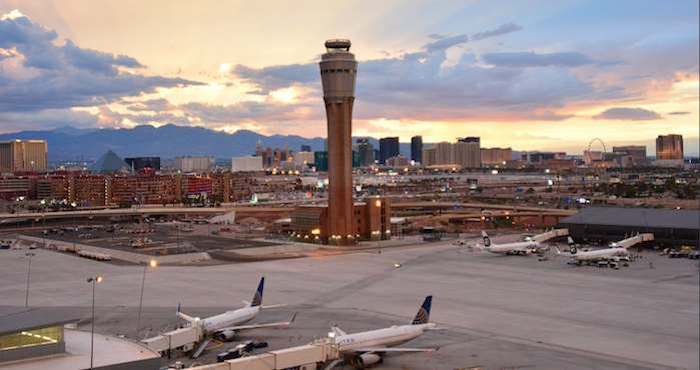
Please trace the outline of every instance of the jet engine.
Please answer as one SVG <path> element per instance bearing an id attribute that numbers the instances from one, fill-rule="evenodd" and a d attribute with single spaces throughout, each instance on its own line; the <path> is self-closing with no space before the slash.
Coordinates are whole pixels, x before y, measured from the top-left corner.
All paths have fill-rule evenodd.
<path id="1" fill-rule="evenodd" d="M 216 332 L 214 335 L 215 338 L 222 341 L 230 341 L 234 339 L 238 333 L 234 330 L 227 329 L 229 330 L 224 330 Z"/>
<path id="2" fill-rule="evenodd" d="M 383 359 L 380 355 L 373 353 L 366 353 L 360 355 L 352 356 L 349 360 L 350 366 L 356 369 L 363 369 L 371 365 L 381 363 Z"/>

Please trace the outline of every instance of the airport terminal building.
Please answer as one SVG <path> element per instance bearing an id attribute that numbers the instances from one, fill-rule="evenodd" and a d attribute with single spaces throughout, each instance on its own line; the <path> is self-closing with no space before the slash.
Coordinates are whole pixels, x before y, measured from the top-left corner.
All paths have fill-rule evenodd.
<path id="1" fill-rule="evenodd" d="M 685 210 L 615 207 L 589 207 L 583 209 L 575 215 L 562 219 L 559 224 L 560 227 L 568 228 L 570 235 L 577 241 L 601 241 L 610 242 L 623 239 L 627 236 L 638 233 L 653 233 L 656 245 L 664 247 L 679 247 L 684 245 L 693 246 L 700 249 L 700 213 L 696 210 Z"/>
<path id="2" fill-rule="evenodd" d="M 74 310 L 59 308 L 24 308 L 0 307 L 0 370 L 30 370 L 39 369 L 64 370 L 87 369 L 91 364 L 91 332 L 78 330 L 73 327 L 81 320 L 81 315 Z M 93 369 L 106 370 L 157 370 L 160 366 L 160 355 L 144 346 L 126 339 L 97 334 L 94 334 Z"/>

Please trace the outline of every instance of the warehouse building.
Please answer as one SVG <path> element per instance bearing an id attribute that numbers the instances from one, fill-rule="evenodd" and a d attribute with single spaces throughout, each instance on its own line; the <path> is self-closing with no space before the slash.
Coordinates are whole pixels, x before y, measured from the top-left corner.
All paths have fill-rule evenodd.
<path id="1" fill-rule="evenodd" d="M 575 215 L 560 220 L 559 226 L 568 229 L 571 236 L 577 241 L 597 241 L 610 242 L 620 240 L 632 234 L 641 233 L 653 233 L 656 245 L 667 247 L 678 247 L 684 245 L 694 246 L 700 249 L 700 213 L 696 210 L 684 210 L 616 207 L 591 207 L 583 209 Z"/>

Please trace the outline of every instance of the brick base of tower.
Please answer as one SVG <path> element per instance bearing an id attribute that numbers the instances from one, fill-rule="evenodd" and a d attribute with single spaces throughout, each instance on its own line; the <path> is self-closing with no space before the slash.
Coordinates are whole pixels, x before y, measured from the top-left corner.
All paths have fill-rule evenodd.
<path id="1" fill-rule="evenodd" d="M 331 98 L 325 99 L 328 127 L 328 175 L 329 179 L 328 198 L 328 222 L 329 244 L 344 245 L 352 245 L 357 243 L 356 227 L 354 217 L 354 210 L 352 182 L 352 113 L 354 98 L 350 97 L 343 98 Z"/>

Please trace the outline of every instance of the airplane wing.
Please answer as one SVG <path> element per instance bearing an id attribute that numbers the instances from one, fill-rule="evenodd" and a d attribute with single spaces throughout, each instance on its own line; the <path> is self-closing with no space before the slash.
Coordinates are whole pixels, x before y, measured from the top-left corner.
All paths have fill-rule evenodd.
<path id="1" fill-rule="evenodd" d="M 389 347 L 380 347 L 374 348 L 368 347 L 370 348 L 362 348 L 354 349 L 355 352 L 364 353 L 406 353 L 429 352 L 434 352 L 440 349 L 438 348 L 409 348 L 401 347 L 403 348 Z"/>
<path id="2" fill-rule="evenodd" d="M 277 322 L 257 324 L 242 325 L 226 327 L 218 329 L 217 332 L 222 331 L 231 330 L 236 331 L 243 330 L 260 328 L 279 327 L 285 327 L 290 326 L 294 321 L 296 316 L 295 312 L 288 321 Z"/>
<path id="3" fill-rule="evenodd" d="M 273 305 L 262 305 L 261 308 L 264 309 L 269 309 L 285 307 L 288 305 L 286 304 L 277 304 Z"/>

